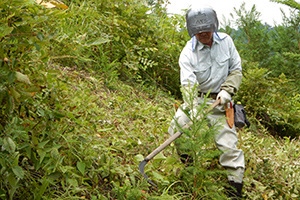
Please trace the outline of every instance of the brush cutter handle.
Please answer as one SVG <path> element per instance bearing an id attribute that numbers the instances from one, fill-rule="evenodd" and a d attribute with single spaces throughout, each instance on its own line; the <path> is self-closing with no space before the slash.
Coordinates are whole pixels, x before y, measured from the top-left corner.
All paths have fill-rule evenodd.
<path id="1" fill-rule="evenodd" d="M 157 155 L 160 152 L 165 148 L 171 143 L 174 141 L 183 134 L 182 132 L 178 131 L 173 135 L 157 148 L 146 157 L 145 158 L 144 160 L 147 162 Z M 218 99 L 210 106 L 206 112 L 210 112 L 213 109 L 218 105 L 219 105 L 221 101 L 222 100 Z M 189 123 L 182 127 L 184 128 L 182 129 L 190 127 L 192 124 L 191 120 Z M 198 119 L 202 116 L 200 116 L 196 119 Z"/>
<path id="2" fill-rule="evenodd" d="M 147 162 L 157 155 L 157 154 L 165 148 L 171 143 L 175 140 L 182 135 L 182 132 L 178 131 L 157 148 L 146 157 L 145 156 L 145 161 L 147 161 Z M 185 126 L 187 126 L 186 124 Z"/>

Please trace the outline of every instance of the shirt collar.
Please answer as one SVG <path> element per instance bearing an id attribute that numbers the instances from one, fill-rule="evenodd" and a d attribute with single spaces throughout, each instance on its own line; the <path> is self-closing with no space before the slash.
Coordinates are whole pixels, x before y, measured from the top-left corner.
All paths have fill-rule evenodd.
<path id="1" fill-rule="evenodd" d="M 192 38 L 192 51 L 195 51 L 198 45 L 198 50 L 202 50 L 205 46 L 205 45 L 198 41 L 194 35 Z M 214 32 L 213 37 L 213 46 L 214 44 L 214 43 L 219 44 L 221 40 L 222 40 L 227 36 L 223 36 L 223 34 L 220 38 L 220 35 L 216 32 Z"/>

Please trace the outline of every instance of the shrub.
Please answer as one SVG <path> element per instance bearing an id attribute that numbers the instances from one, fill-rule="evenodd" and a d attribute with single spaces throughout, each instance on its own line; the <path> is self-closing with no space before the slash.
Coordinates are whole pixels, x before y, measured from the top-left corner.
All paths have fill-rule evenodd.
<path id="1" fill-rule="evenodd" d="M 291 89 L 290 80 L 286 78 L 284 74 L 281 74 L 278 78 L 270 77 L 271 72 L 266 69 L 259 68 L 257 63 L 243 62 L 244 70 L 244 77 L 239 91 L 235 97 L 234 97 L 236 101 L 241 101 L 246 107 L 246 112 L 255 118 L 257 123 L 264 125 L 273 135 L 299 137 L 299 102 L 300 100 L 296 90 Z"/>

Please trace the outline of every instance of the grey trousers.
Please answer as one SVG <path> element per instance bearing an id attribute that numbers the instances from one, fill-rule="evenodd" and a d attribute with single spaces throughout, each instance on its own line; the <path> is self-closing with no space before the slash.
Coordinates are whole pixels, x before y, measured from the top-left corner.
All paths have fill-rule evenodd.
<path id="1" fill-rule="evenodd" d="M 228 173 L 228 180 L 233 181 L 237 183 L 242 183 L 245 169 L 245 164 L 243 151 L 237 148 L 237 144 L 238 140 L 237 133 L 235 127 L 231 128 L 227 124 L 225 116 L 225 110 L 223 105 L 219 105 L 214 109 L 210 112 L 208 118 L 212 125 L 217 120 L 221 127 L 219 131 L 215 136 L 215 142 L 218 149 L 222 151 L 222 153 L 219 159 L 220 164 L 227 169 Z M 176 125 L 175 118 L 179 126 L 183 126 L 190 121 L 184 112 L 179 108 L 176 113 L 174 118 L 171 122 L 168 131 L 170 135 L 173 135 L 177 129 L 176 130 Z M 212 104 L 215 100 L 208 100 L 207 105 Z M 198 98 L 198 102 L 200 103 L 204 100 L 202 98 Z M 181 107 L 185 110 L 186 106 L 184 103 Z"/>

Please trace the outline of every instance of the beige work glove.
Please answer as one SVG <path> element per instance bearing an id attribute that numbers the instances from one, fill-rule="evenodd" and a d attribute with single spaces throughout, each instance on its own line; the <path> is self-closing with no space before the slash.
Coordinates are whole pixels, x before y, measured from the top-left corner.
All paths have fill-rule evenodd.
<path id="1" fill-rule="evenodd" d="M 218 93 L 217 98 L 218 99 L 222 100 L 221 101 L 220 103 L 223 105 L 231 101 L 231 96 L 227 91 L 223 90 L 222 90 Z"/>

